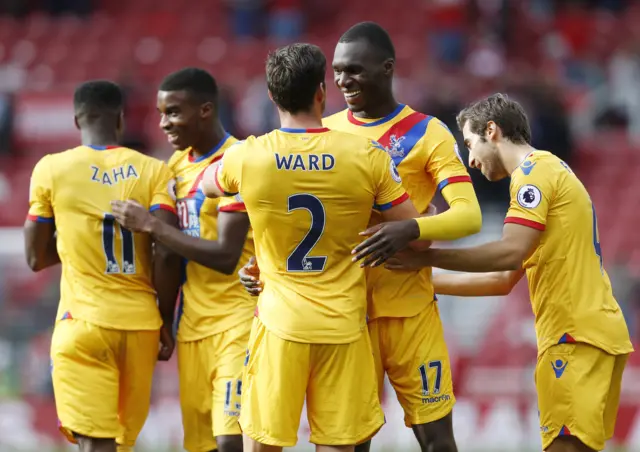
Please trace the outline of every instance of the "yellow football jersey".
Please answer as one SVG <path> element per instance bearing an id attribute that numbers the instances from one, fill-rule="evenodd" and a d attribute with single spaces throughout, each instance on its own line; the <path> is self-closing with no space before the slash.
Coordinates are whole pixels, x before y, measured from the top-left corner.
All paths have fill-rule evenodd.
<path id="1" fill-rule="evenodd" d="M 151 211 L 160 208 L 175 212 L 175 182 L 167 164 L 130 149 L 117 147 L 80 146 L 63 152 L 44 156 L 34 168 L 31 180 L 29 218 L 35 221 L 54 221 L 57 232 L 57 249 L 62 264 L 61 295 L 57 319 L 70 316 L 107 328 L 126 330 L 148 330 L 160 328 L 162 321 L 157 307 L 156 294 L 151 280 L 152 262 L 151 238 L 145 234 L 135 234 L 119 226 L 111 213 L 111 200 L 136 200 Z"/>
<path id="2" fill-rule="evenodd" d="M 551 346 L 559 343 L 582 342 L 590 344 L 612 354 L 624 354 L 633 351 L 627 327 L 620 308 L 613 295 L 608 275 L 604 269 L 598 235 L 596 214 L 587 190 L 567 165 L 553 154 L 542 151 L 535 151 L 528 156 L 512 175 L 510 188 L 511 200 L 505 223 L 516 223 L 543 231 L 540 243 L 533 253 L 522 265 L 526 271 L 535 321 L 539 355 Z"/>
<path id="3" fill-rule="evenodd" d="M 381 211 L 408 199 L 393 162 L 376 142 L 350 134 L 322 129 L 280 129 L 259 137 L 251 137 L 227 151 L 217 172 L 217 182 L 221 190 L 229 194 L 239 192 L 244 200 L 253 227 L 257 256 L 264 285 L 258 304 L 260 319 L 270 331 L 287 340 L 311 343 L 337 344 L 356 341 L 365 327 L 366 293 L 364 270 L 351 261 L 351 251 L 363 238 L 358 234 L 367 227 L 374 202 Z"/>
<path id="4" fill-rule="evenodd" d="M 385 148 L 397 167 L 404 186 L 418 211 L 424 213 L 437 191 L 452 183 L 472 182 L 459 155 L 457 144 L 449 129 L 438 119 L 415 111 L 409 107 L 401 104 L 397 109 L 385 118 L 366 122 L 354 117 L 350 110 L 345 110 L 324 119 L 323 124 L 332 129 L 344 131 L 376 140 Z M 380 317 L 411 317 L 424 310 L 426 306 L 434 300 L 434 292 L 431 280 L 431 267 L 411 272 L 393 272 L 380 267 L 367 269 L 367 285 L 370 293 L 368 312 L 370 320 Z M 372 223 L 380 223 L 380 217 L 374 214 Z"/>
<path id="5" fill-rule="evenodd" d="M 195 341 L 227 330 L 252 317 L 257 302 L 242 287 L 236 274 L 225 275 L 196 263 L 184 260 L 183 283 L 181 289 L 178 310 L 178 341 Z M 221 158 L 226 150 L 238 140 L 228 134 L 219 144 L 207 154 L 195 159 L 189 150 L 177 151 L 170 160 L 169 166 L 176 177 L 177 208 L 180 226 L 185 234 L 209 240 L 218 240 L 217 226 L 218 211 L 244 211 L 244 205 L 241 200 L 233 198 L 211 199 L 205 197 L 200 187 L 203 175 L 207 167 Z M 238 266 L 243 266 L 254 253 L 252 238 L 248 236 Z"/>

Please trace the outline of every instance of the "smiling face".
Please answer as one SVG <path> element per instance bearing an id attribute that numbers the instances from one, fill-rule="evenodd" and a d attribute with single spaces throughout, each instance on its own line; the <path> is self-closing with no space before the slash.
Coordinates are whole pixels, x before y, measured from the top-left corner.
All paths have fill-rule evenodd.
<path id="1" fill-rule="evenodd" d="M 335 50 L 333 63 L 334 81 L 337 88 L 342 92 L 349 109 L 353 112 L 358 112 L 375 109 L 380 102 L 388 98 L 391 87 L 391 81 L 393 73 L 393 60 L 382 58 L 380 52 L 365 40 L 361 39 L 352 42 L 338 43 Z"/>
<path id="2" fill-rule="evenodd" d="M 211 114 L 211 104 L 207 102 L 203 104 L 197 102 L 193 95 L 186 91 L 159 91 L 157 97 L 157 108 L 160 114 L 160 121 L 159 126 L 167 136 L 168 140 L 175 149 L 182 150 L 195 145 L 198 141 L 203 125 Z"/>
<path id="3" fill-rule="evenodd" d="M 485 177 L 491 181 L 498 181 L 508 176 L 500 159 L 498 148 L 494 140 L 497 136 L 497 126 L 494 122 L 489 122 L 484 136 L 479 135 L 471 131 L 470 121 L 466 121 L 462 130 L 464 138 L 464 143 L 469 152 L 469 166 L 480 170 Z"/>

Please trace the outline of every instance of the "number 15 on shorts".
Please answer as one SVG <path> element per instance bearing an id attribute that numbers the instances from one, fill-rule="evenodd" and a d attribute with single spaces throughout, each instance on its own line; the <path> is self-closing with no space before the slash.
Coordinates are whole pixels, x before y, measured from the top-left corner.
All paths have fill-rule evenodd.
<path id="1" fill-rule="evenodd" d="M 422 396 L 436 395 L 440 393 L 442 374 L 442 362 L 438 360 L 436 361 L 431 361 L 427 364 L 420 365 L 418 369 L 419 370 L 422 384 Z M 430 388 L 430 377 L 433 377 L 432 383 L 434 387 Z"/>

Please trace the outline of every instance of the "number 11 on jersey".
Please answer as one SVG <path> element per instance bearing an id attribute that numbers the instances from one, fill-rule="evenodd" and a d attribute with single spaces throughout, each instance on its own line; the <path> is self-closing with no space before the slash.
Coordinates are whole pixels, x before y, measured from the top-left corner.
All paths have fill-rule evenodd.
<path id="1" fill-rule="evenodd" d="M 136 274 L 134 247 L 134 238 L 132 232 L 116 224 L 115 217 L 111 214 L 105 213 L 102 223 L 102 242 L 106 260 L 106 268 L 105 273 L 110 274 Z M 122 244 L 122 272 L 115 255 L 115 228 L 119 226 Z"/>

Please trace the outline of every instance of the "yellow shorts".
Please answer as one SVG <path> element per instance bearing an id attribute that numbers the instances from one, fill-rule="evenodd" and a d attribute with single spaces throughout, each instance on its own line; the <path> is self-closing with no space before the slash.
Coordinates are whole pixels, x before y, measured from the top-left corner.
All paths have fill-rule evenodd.
<path id="1" fill-rule="evenodd" d="M 613 436 L 620 396 L 622 376 L 629 355 L 611 355 L 598 348 L 582 343 L 555 345 L 548 349 L 538 358 L 535 373 L 543 450 L 547 449 L 556 437 L 566 435 L 574 436 L 591 449 L 603 451 L 606 441 Z"/>
<path id="2" fill-rule="evenodd" d="M 310 442 L 319 445 L 354 445 L 370 439 L 384 425 L 384 416 L 380 406 L 370 342 L 365 331 L 357 342 L 336 345 L 301 343 L 284 340 L 267 330 L 260 320 L 256 318 L 253 324 L 249 346 L 249 355 L 245 369 L 240 422 L 243 432 L 256 441 L 266 445 L 289 447 L 295 446 L 302 411 L 306 395 L 307 415 L 311 431 Z"/>
<path id="3" fill-rule="evenodd" d="M 449 357 L 437 302 L 433 302 L 416 316 L 408 318 L 378 318 L 369 322 L 369 332 L 373 349 L 378 383 L 378 392 L 382 394 L 385 372 L 388 376 L 391 384 L 395 390 L 397 398 L 405 413 L 405 423 L 407 427 L 433 422 L 443 418 L 451 412 L 455 403 Z"/>
<path id="4" fill-rule="evenodd" d="M 129 447 L 133 446 L 146 420 L 149 409 L 153 374 L 159 347 L 159 331 L 129 331 L 106 329 L 78 319 L 66 319 L 58 322 L 54 329 L 51 348 L 52 376 L 56 407 L 61 430 L 71 442 L 76 442 L 73 433 L 94 438 L 115 438 L 118 444 Z"/>
<path id="5" fill-rule="evenodd" d="M 241 430 L 238 423 L 242 386 L 242 376 L 251 327 L 252 319 L 221 333 L 196 341 L 178 343 L 178 361 L 181 409 L 184 434 L 184 448 L 190 452 L 208 452 L 217 448 L 215 437 L 226 435 L 241 435 Z"/>

